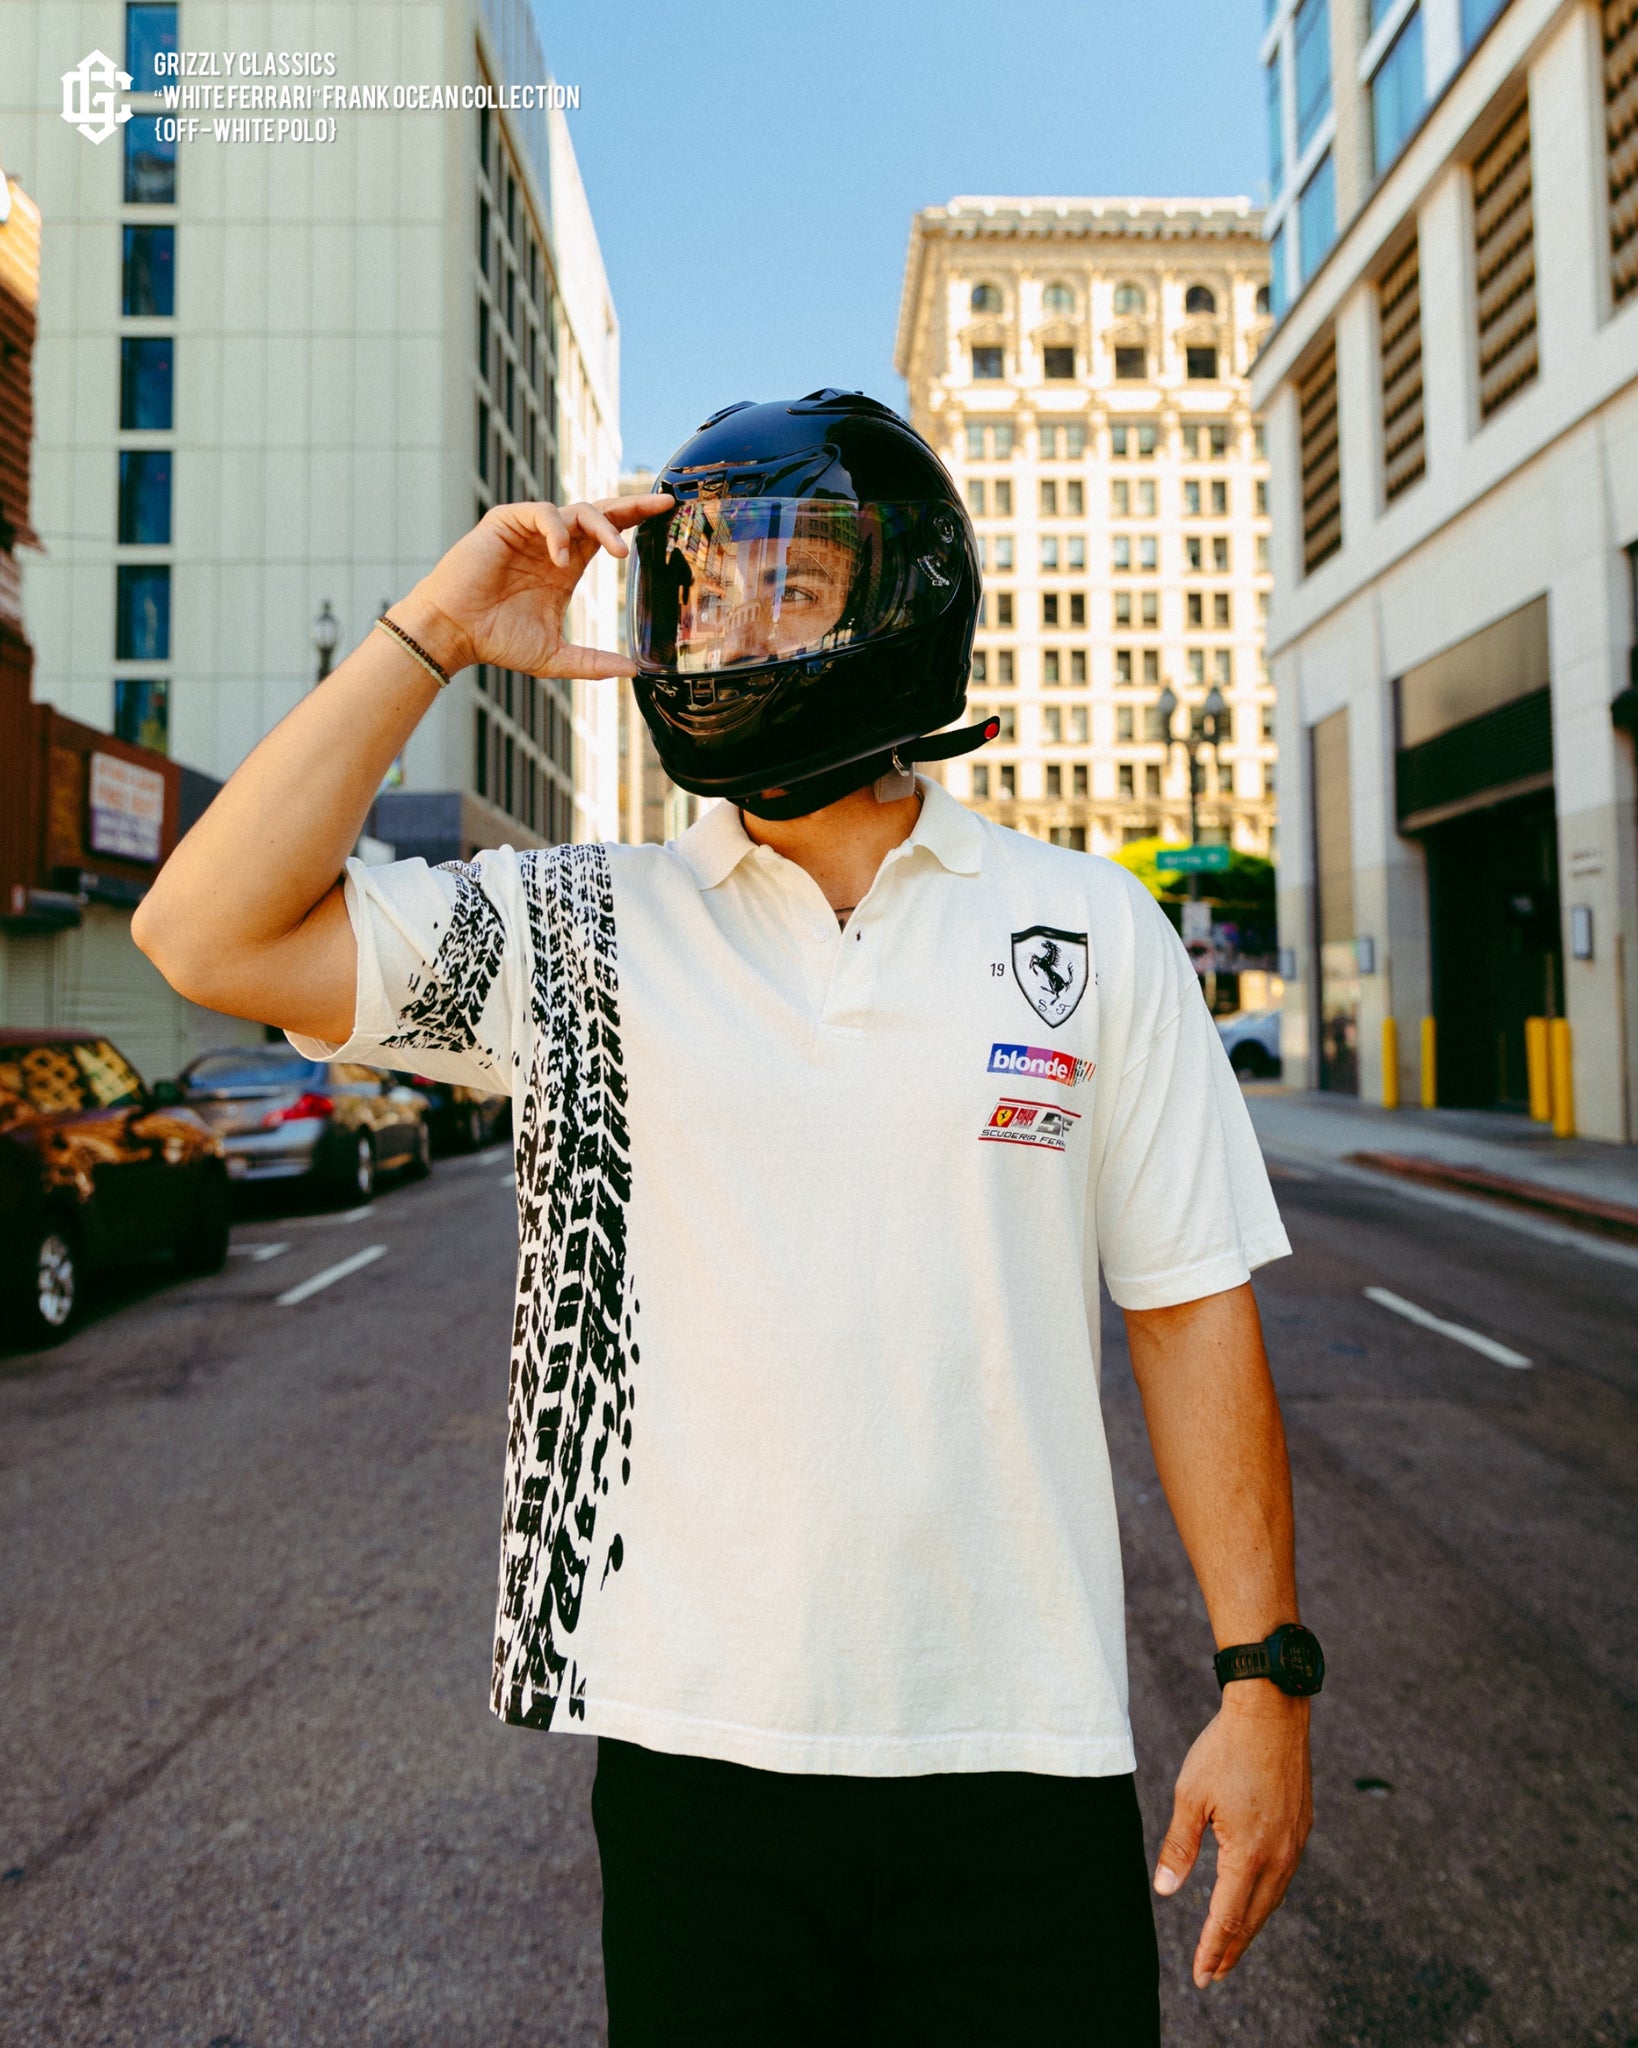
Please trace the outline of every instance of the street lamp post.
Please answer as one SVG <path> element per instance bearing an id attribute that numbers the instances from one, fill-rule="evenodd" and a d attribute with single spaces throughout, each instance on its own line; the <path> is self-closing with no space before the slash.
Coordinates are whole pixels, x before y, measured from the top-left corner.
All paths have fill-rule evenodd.
<path id="1" fill-rule="evenodd" d="M 1173 745 L 1183 746 L 1189 769 L 1190 845 L 1198 844 L 1198 801 L 1204 780 L 1203 751 L 1207 749 L 1217 759 L 1226 721 L 1227 705 L 1215 682 L 1202 705 L 1190 710 L 1188 733 L 1183 736 L 1175 735 L 1173 728 L 1179 700 L 1168 683 L 1156 706 L 1162 725 L 1168 756 Z M 1191 879 L 1191 893 L 1198 893 L 1198 874 Z"/>
<path id="2" fill-rule="evenodd" d="M 332 658 L 339 640 L 339 624 L 335 617 L 329 600 L 325 599 L 313 624 L 313 644 L 318 654 L 318 663 L 316 681 L 322 683 L 330 673 Z"/>

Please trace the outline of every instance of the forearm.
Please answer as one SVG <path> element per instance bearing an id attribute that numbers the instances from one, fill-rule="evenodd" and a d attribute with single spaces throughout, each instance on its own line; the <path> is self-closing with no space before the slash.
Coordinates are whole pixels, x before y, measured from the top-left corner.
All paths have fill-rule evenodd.
<path id="1" fill-rule="evenodd" d="M 1126 1312 L 1128 1339 L 1156 1468 L 1205 1600 L 1217 1645 L 1262 1640 L 1278 1623 L 1298 1620 L 1290 1475 L 1283 1425 L 1265 1353 L 1255 1299 L 1249 1284 L 1172 1309 Z"/>
<path id="2" fill-rule="evenodd" d="M 182 992 L 220 1008 L 239 1009 L 261 988 L 266 958 L 303 925 L 330 893 L 364 823 L 384 775 L 437 694 L 435 681 L 386 634 L 374 631 L 253 750 L 170 858 L 132 921 L 135 940 Z M 425 646 L 436 622 L 418 619 L 413 600 L 393 608 L 394 615 Z"/>

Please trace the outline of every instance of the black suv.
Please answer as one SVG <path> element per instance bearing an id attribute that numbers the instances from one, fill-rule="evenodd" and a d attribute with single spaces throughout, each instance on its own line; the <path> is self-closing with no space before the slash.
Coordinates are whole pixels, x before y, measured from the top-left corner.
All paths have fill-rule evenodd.
<path id="1" fill-rule="evenodd" d="M 196 1114 L 182 1105 L 174 1082 L 151 1089 L 109 1041 L 91 1030 L 0 1028 L 0 1303 L 25 1345 L 50 1344 L 68 1333 L 92 1273 L 161 1250 L 173 1251 L 187 1271 L 218 1271 L 227 1260 L 230 1226 L 228 1184 L 221 1144 Z"/>

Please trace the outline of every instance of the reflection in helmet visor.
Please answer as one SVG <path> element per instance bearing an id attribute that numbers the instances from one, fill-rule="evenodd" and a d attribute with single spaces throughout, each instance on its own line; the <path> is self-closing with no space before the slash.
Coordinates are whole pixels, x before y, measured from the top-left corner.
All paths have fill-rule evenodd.
<path id="1" fill-rule="evenodd" d="M 873 504 L 806 498 L 720 498 L 694 499 L 640 528 L 632 623 L 638 657 L 681 672 L 699 672 L 766 663 L 835 649 L 930 619 L 942 611 L 955 586 L 959 529 L 946 508 L 917 503 Z"/>

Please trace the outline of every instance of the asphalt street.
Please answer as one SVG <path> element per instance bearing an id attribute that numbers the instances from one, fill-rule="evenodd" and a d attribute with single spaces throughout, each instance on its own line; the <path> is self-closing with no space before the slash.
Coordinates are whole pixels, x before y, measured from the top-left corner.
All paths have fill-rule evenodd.
<path id="1" fill-rule="evenodd" d="M 502 1729 L 487 1713 L 513 1239 L 506 1153 L 489 1150 L 345 1214 L 261 1212 L 240 1224 L 226 1274 L 178 1285 L 159 1273 L 125 1287 L 61 1350 L 0 1361 L 0 2042 L 254 2048 L 588 2048 L 602 2040 L 598 1873 L 588 1810 L 593 1744 Z M 1197 1995 L 1186 1969 L 1210 1873 L 1159 1909 L 1169 2043 L 1315 2048 L 1633 2044 L 1638 1746 L 1638 1253 L 1555 1242 L 1553 1231 L 1347 1173 L 1275 1165 L 1296 1256 L 1258 1279 L 1296 1470 L 1305 1617 L 1326 1642 L 1331 1675 L 1315 1711 L 1316 1827 L 1290 1899 L 1231 1983 Z M 1107 1315 L 1104 1397 L 1126 1538 L 1134 1713 L 1149 1834 L 1158 1843 L 1178 1762 L 1215 1703 L 1204 1614 L 1151 1469 L 1118 1323 Z"/>

